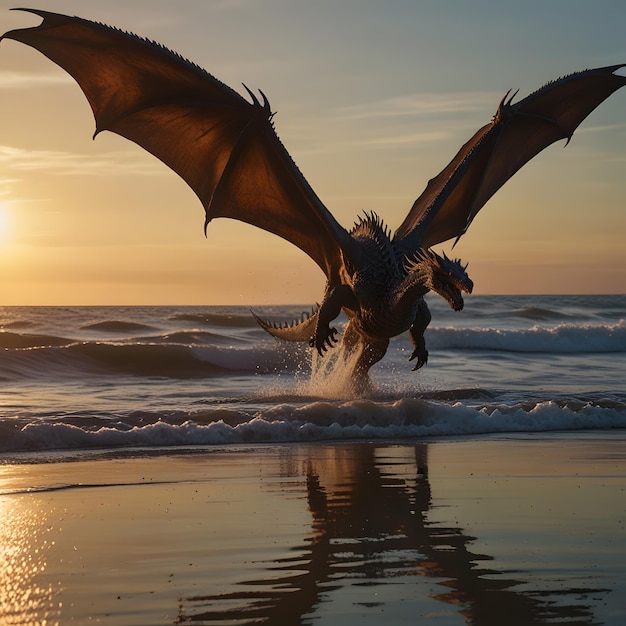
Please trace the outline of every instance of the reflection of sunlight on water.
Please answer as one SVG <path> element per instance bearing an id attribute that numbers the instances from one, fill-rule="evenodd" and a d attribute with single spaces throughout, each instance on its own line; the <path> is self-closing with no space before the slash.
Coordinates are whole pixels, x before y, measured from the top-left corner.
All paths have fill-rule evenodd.
<path id="1" fill-rule="evenodd" d="M 0 622 L 7 626 L 23 625 L 36 626 L 50 626 L 59 624 L 61 604 L 54 605 L 54 599 L 58 592 L 53 583 L 44 581 L 47 567 L 47 553 L 54 543 L 46 538 L 49 530 L 45 525 L 46 518 L 36 506 L 29 508 L 22 495 L 18 496 L 5 495 L 0 497 Z"/>

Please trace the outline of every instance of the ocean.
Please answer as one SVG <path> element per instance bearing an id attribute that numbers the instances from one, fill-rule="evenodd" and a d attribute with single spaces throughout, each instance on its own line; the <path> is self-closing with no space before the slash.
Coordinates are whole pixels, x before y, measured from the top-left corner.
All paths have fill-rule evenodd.
<path id="1" fill-rule="evenodd" d="M 454 313 L 439 296 L 427 299 L 434 318 L 426 334 L 429 363 L 416 373 L 407 359 L 413 350 L 407 333 L 392 340 L 387 356 L 371 370 L 372 390 L 363 397 L 353 397 L 340 365 L 330 366 L 332 355 L 319 359 L 305 346 L 275 340 L 259 328 L 247 307 L 186 306 L 0 307 L 0 452 L 6 460 L 25 454 L 72 450 L 156 448 L 348 440 L 402 440 L 438 437 L 483 436 L 498 433 L 626 429 L 626 295 L 586 296 L 469 296 L 464 311 Z M 276 321 L 299 318 L 307 306 L 255 307 L 255 313 Z"/>

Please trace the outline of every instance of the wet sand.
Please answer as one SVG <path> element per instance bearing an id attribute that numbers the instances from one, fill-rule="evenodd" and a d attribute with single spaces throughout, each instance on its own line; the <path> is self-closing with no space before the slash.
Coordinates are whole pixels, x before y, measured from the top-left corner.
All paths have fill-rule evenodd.
<path id="1" fill-rule="evenodd" d="M 433 623 L 438 625 L 626 624 L 626 432 L 612 432 L 402 443 L 347 443 L 234 447 L 158 454 L 140 451 L 22 458 L 22 464 L 0 464 L 0 624 L 118 624 L 123 626 L 169 624 L 299 624 L 344 625 Z"/>

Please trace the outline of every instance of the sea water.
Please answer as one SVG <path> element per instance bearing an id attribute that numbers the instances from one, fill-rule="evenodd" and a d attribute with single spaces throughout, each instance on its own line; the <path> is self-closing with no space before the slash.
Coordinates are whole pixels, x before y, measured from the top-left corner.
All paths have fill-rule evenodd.
<path id="1" fill-rule="evenodd" d="M 338 347 L 319 360 L 306 345 L 274 340 L 259 327 L 247 307 L 180 306 L 106 307 L 0 307 L 0 451 L 5 457 L 26 452 L 75 449 L 178 446 L 355 439 L 400 439 L 516 432 L 626 428 L 626 295 L 592 296 L 468 296 L 463 312 L 453 312 L 438 296 L 427 298 L 434 318 L 426 333 L 429 363 L 416 373 L 408 359 L 413 350 L 408 333 L 393 339 L 385 358 L 371 369 L 372 388 L 358 398 L 351 390 L 345 369 L 328 363 L 338 354 Z M 259 307 L 255 312 L 273 321 L 299 319 L 306 306 Z M 336 323 L 340 333 L 346 319 L 339 318 Z"/>

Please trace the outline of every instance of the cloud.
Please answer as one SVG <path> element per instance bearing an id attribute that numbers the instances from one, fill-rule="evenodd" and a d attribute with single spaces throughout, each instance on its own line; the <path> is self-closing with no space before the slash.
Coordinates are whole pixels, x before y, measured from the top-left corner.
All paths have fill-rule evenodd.
<path id="1" fill-rule="evenodd" d="M 290 126 L 289 130 L 300 145 L 301 151 L 308 154 L 338 152 L 367 146 L 382 149 L 410 148 L 422 144 L 441 144 L 454 139 L 465 140 L 476 130 L 491 119 L 503 94 L 491 92 L 461 92 L 448 94 L 420 93 L 379 99 L 369 102 L 335 108 L 324 119 L 318 116 L 313 122 L 306 120 Z M 314 127 L 323 130 L 312 131 Z"/>
<path id="2" fill-rule="evenodd" d="M 8 194 L 10 190 L 10 186 L 17 182 L 19 182 L 19 178 L 8 178 L 2 177 L 4 178 L 0 178 L 0 197 Z"/>
<path id="3" fill-rule="evenodd" d="M 355 145 L 384 146 L 388 146 L 413 145 L 423 143 L 438 142 L 446 140 L 451 136 L 451 132 L 447 130 L 434 130 L 428 131 L 401 134 L 397 135 L 389 135 L 371 139 L 367 139 L 359 142 L 355 142 Z"/>
<path id="4" fill-rule="evenodd" d="M 441 144 L 458 138 L 458 142 L 465 140 L 482 125 L 489 122 L 502 96 L 491 92 L 461 92 L 449 94 L 413 94 L 381 99 L 370 102 L 335 108 L 323 116 L 319 115 L 302 119 L 284 128 L 292 138 L 291 145 L 298 145 L 300 154 L 327 154 L 353 150 L 364 146 L 382 149 L 410 148 L 422 144 Z"/>
<path id="5" fill-rule="evenodd" d="M 122 151 L 111 152 L 95 155 L 90 155 L 56 151 L 30 150 L 8 146 L 0 146 L 0 165 L 15 171 L 45 171 L 59 175 L 98 175 L 104 173 L 108 175 L 116 174 L 137 175 L 155 175 L 162 174 L 164 166 L 156 159 L 140 152 Z"/>
<path id="6" fill-rule="evenodd" d="M 335 109 L 328 123 L 339 123 L 354 122 L 363 134 L 361 139 L 350 138 L 351 133 L 346 135 L 346 140 L 340 144 L 331 144 L 327 147 L 374 146 L 382 148 L 394 148 L 419 144 L 444 142 L 458 137 L 459 141 L 465 140 L 482 125 L 489 122 L 504 94 L 495 92 L 458 92 L 454 93 L 417 93 L 381 99 Z M 617 133 L 626 128 L 625 123 L 607 125 L 583 126 L 576 131 L 576 135 L 608 132 Z M 373 120 L 373 124 L 367 124 L 369 120 Z"/>
<path id="7" fill-rule="evenodd" d="M 626 129 L 626 123 L 617 123 L 615 124 L 587 126 L 584 125 L 575 131 L 577 135 L 578 134 L 583 134 L 601 132 L 614 132 L 621 131 Z"/>
<path id="8" fill-rule="evenodd" d="M 382 133 L 378 136 L 360 139 L 348 136 L 341 140 L 330 137 L 324 140 L 320 140 L 319 135 L 307 135 L 301 134 L 298 141 L 292 143 L 298 146 L 297 152 L 300 156 L 305 155 L 315 155 L 336 154 L 342 152 L 351 152 L 362 147 L 385 148 L 394 148 L 408 147 L 419 144 L 443 142 L 455 135 L 451 130 L 447 129 L 427 130 L 408 133 L 392 132 Z"/>
<path id="9" fill-rule="evenodd" d="M 405 116 L 422 116 L 446 113 L 457 113 L 480 112 L 492 109 L 494 113 L 503 94 L 497 94 L 493 92 L 459 92 L 457 93 L 418 93 L 386 98 L 376 101 L 343 107 L 337 110 L 338 116 L 345 119 L 360 119 Z"/>
<path id="10" fill-rule="evenodd" d="M 29 89 L 47 85 L 64 84 L 70 84 L 74 82 L 69 75 L 61 73 L 41 73 L 23 72 L 7 70 L 0 70 L 0 89 Z"/>

